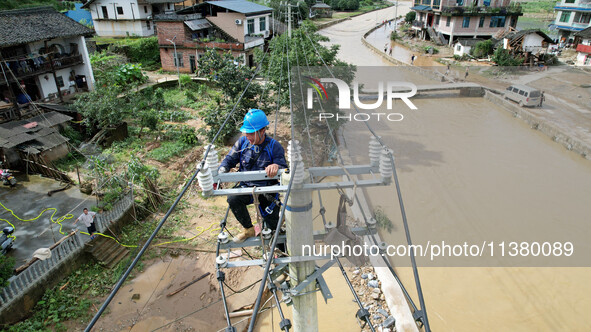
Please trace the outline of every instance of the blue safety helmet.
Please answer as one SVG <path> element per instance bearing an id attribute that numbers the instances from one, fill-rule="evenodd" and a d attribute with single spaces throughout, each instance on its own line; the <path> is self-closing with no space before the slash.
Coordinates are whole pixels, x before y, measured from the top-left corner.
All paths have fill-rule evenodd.
<path id="1" fill-rule="evenodd" d="M 265 114 L 262 110 L 258 109 L 252 109 L 245 115 L 243 124 L 239 131 L 246 133 L 253 133 L 258 131 L 264 128 L 270 124 Z"/>

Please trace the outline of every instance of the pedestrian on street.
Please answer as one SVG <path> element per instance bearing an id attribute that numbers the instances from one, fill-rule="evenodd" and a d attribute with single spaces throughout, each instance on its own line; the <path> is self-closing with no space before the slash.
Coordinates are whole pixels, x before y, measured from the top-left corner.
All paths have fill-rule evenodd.
<path id="1" fill-rule="evenodd" d="M 466 67 L 465 75 L 465 79 L 466 81 L 469 74 L 469 69 L 470 68 Z"/>
<path id="2" fill-rule="evenodd" d="M 446 72 L 445 71 L 445 76 L 448 76 L 450 72 L 450 65 L 448 62 Z"/>
<path id="3" fill-rule="evenodd" d="M 415 64 L 414 63 L 415 58 L 416 58 L 414 54 L 412 54 L 411 59 L 411 65 Z"/>
<path id="4" fill-rule="evenodd" d="M 542 107 L 542 105 L 545 100 L 545 98 L 544 91 L 541 92 L 539 107 Z"/>
<path id="5" fill-rule="evenodd" d="M 96 213 L 95 212 L 91 212 L 86 208 L 84 208 L 82 214 L 75 220 L 74 225 L 79 221 L 83 221 L 82 222 L 87 228 L 88 232 L 91 237 L 91 239 L 95 239 L 94 233 L 96 233 L 96 228 L 94 222 L 96 217 Z"/>
<path id="6" fill-rule="evenodd" d="M 386 53 L 388 49 L 389 43 L 387 42 L 384 47 L 384 52 Z"/>
<path id="7" fill-rule="evenodd" d="M 242 181 L 236 186 L 242 188 L 263 187 L 278 184 L 278 180 L 273 178 L 278 174 L 278 170 L 288 168 L 284 153 L 284 149 L 280 143 L 265 134 L 269 122 L 264 112 L 258 109 L 252 109 L 245 115 L 243 125 L 239 130 L 245 134 L 234 145 L 219 167 L 219 173 L 224 173 L 239 165 L 239 172 L 263 170 L 271 180 L 253 181 Z M 234 242 L 240 243 L 251 237 L 255 236 L 255 232 L 247 206 L 258 202 L 258 209 L 265 225 L 272 230 L 276 229 L 279 217 L 279 194 L 259 194 L 256 201 L 252 194 L 228 196 L 227 201 L 232 212 L 244 229 L 241 233 L 234 237 Z M 284 250 L 279 246 L 279 250 Z"/>

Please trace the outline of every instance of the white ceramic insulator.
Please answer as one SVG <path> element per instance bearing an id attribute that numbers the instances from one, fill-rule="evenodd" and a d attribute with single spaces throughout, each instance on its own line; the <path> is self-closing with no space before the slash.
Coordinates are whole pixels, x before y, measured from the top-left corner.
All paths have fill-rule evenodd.
<path id="1" fill-rule="evenodd" d="M 393 174 L 393 166 L 390 157 L 391 150 L 385 149 L 383 149 L 381 155 L 379 168 L 382 178 L 386 178 L 389 179 Z"/>
<path id="2" fill-rule="evenodd" d="M 227 266 L 228 262 L 226 258 L 220 255 L 216 257 L 216 264 L 223 268 Z"/>
<path id="3" fill-rule="evenodd" d="M 272 230 L 268 228 L 264 228 L 262 232 L 263 238 L 266 239 L 270 239 L 272 236 Z"/>
<path id="4" fill-rule="evenodd" d="M 229 237 L 227 232 L 226 234 L 225 230 L 218 235 L 218 241 L 223 244 L 228 243 L 229 241 Z"/>
<path id="5" fill-rule="evenodd" d="M 305 173 L 304 168 L 304 163 L 300 161 L 299 161 L 296 168 L 295 172 L 293 172 L 293 166 L 291 171 L 292 173 L 294 184 L 300 184 L 304 182 Z"/>
<path id="6" fill-rule="evenodd" d="M 205 167 L 209 168 L 211 171 L 213 176 L 217 176 L 217 172 L 219 165 L 218 157 L 218 153 L 214 145 L 213 146 L 212 144 L 205 162 Z"/>
<path id="7" fill-rule="evenodd" d="M 210 193 L 213 189 L 213 183 L 214 183 L 212 174 L 208 167 L 204 167 L 198 175 L 198 182 L 204 194 Z"/>
<path id="8" fill-rule="evenodd" d="M 301 148 L 299 144 L 299 141 L 295 140 L 291 140 L 288 144 L 288 161 L 290 165 L 291 168 L 293 168 L 293 164 L 292 163 L 303 160 L 302 159 L 301 154 Z"/>
<path id="9" fill-rule="evenodd" d="M 376 167 L 374 166 L 379 166 L 380 162 L 382 147 L 378 140 L 375 136 L 370 137 L 369 148 L 370 165 Z"/>

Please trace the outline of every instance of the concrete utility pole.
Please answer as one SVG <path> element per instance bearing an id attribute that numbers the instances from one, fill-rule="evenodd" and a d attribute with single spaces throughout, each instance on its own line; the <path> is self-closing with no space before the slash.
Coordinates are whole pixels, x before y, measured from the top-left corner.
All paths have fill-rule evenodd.
<path id="1" fill-rule="evenodd" d="M 177 57 L 177 54 L 176 45 L 174 41 L 176 38 L 176 34 L 171 41 L 171 39 L 165 39 L 168 41 L 172 43 L 174 48 L 174 60 L 177 71 L 178 79 L 179 89 L 181 88 L 181 84 L 179 66 L 179 61 Z"/>
<path id="2" fill-rule="evenodd" d="M 304 165 L 301 161 L 301 156 L 297 150 L 295 159 L 293 153 L 290 157 L 290 168 L 294 169 L 294 164 L 298 163 L 295 174 L 291 172 L 282 174 L 282 183 L 288 183 L 291 177 L 294 177 L 293 190 L 288 199 L 285 214 L 287 249 L 290 257 L 296 257 L 303 256 L 303 245 L 314 247 L 312 207 L 312 190 L 297 190 L 305 183 L 310 183 L 308 171 L 304 171 Z M 293 308 L 293 326 L 295 332 L 310 331 L 318 331 L 317 296 L 315 282 L 312 282 L 300 292 L 305 295 L 292 294 Z M 298 285 L 315 271 L 315 261 L 289 263 L 289 275 L 297 279 L 290 282 L 293 286 Z M 289 149 L 293 151 L 294 147 L 291 140 Z"/>

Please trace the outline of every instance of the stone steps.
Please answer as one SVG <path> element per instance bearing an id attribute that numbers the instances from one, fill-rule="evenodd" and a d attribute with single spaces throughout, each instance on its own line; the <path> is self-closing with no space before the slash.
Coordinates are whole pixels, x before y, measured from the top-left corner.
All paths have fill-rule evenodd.
<path id="1" fill-rule="evenodd" d="M 129 254 L 129 250 L 118 243 L 112 239 L 100 236 L 97 239 L 86 244 L 86 252 L 90 254 L 99 262 L 106 267 L 110 269 L 114 267 L 123 259 Z"/>

